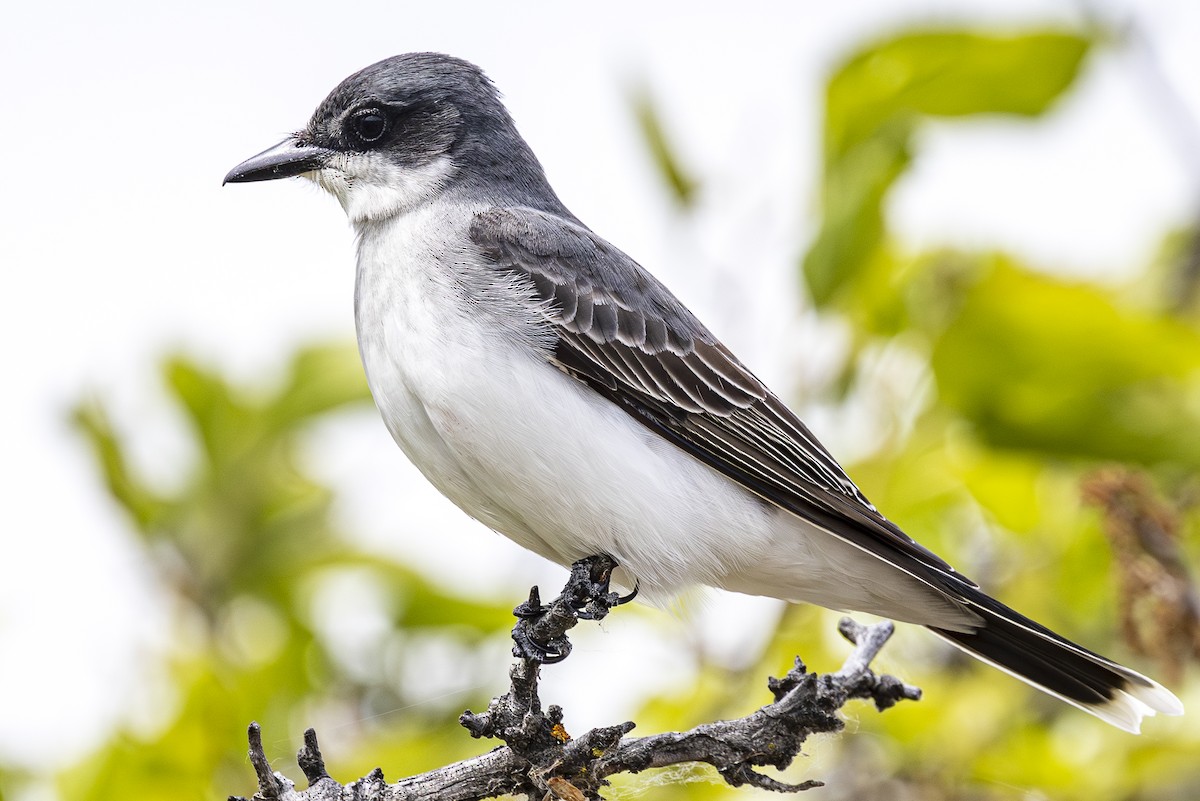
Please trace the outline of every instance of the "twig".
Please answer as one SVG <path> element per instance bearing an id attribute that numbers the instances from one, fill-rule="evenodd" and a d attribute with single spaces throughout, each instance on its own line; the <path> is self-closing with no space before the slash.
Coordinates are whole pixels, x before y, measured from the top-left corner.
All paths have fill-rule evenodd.
<path id="1" fill-rule="evenodd" d="M 537 686 L 541 662 L 563 659 L 570 649 L 564 634 L 581 618 L 600 618 L 622 599 L 607 591 L 608 569 L 597 583 L 597 561 L 585 560 L 578 564 L 561 596 L 543 608 L 534 589 L 528 602 L 518 608 L 514 637 L 522 654 L 510 671 L 510 691 L 493 699 L 485 713 L 464 712 L 459 721 L 475 737 L 499 738 L 506 744 L 485 754 L 387 785 L 381 769 L 345 786 L 328 777 L 313 729 L 308 730 L 298 760 L 310 787 L 298 792 L 291 781 L 269 769 L 257 723 L 250 726 L 250 759 L 259 779 L 255 799 L 266 801 L 408 801 L 433 798 L 442 801 L 475 801 L 504 794 L 524 795 L 529 801 L 600 799 L 600 791 L 614 774 L 699 762 L 711 764 L 730 786 L 748 785 L 778 792 L 796 792 L 822 785 L 818 780 L 789 784 L 756 771 L 762 767 L 787 768 L 810 734 L 841 731 L 843 723 L 837 712 L 850 698 L 870 698 L 881 711 L 901 700 L 919 700 L 921 691 L 890 676 L 875 676 L 869 666 L 893 632 L 890 622 L 865 627 L 845 617 L 838 630 L 856 646 L 839 672 L 825 675 L 809 674 L 800 658 L 784 677 L 767 681 L 775 700 L 745 717 L 701 725 L 689 730 L 627 739 L 634 722 L 594 729 L 572 739 L 563 726 L 563 709 L 552 704 L 543 712 Z M 531 641 L 551 659 L 538 660 L 523 650 Z"/>

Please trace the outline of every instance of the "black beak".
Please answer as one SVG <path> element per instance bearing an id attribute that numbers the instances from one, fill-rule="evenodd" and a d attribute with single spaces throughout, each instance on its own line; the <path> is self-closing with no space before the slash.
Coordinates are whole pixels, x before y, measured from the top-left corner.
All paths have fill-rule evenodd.
<path id="1" fill-rule="evenodd" d="M 248 159 L 235 167 L 225 176 L 223 183 L 253 182 L 292 177 L 323 168 L 334 154 L 332 150 L 299 144 L 294 137 L 290 137 L 279 144 Z"/>

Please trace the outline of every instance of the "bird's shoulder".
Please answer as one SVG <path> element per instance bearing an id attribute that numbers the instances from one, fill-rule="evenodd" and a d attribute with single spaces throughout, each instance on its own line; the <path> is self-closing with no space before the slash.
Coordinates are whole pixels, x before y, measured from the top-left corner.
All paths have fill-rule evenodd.
<path id="1" fill-rule="evenodd" d="M 534 282 L 540 294 L 560 306 L 563 324 L 599 342 L 617 340 L 652 350 L 690 351 L 695 340 L 712 342 L 716 339 L 671 292 L 633 259 L 576 220 L 529 207 L 492 207 L 474 214 L 468 234 L 497 268 L 524 274 Z"/>
<path id="2" fill-rule="evenodd" d="M 726 414 L 737 408 L 746 408 L 770 394 L 767 389 L 665 286 L 629 256 L 575 220 L 525 207 L 500 207 L 476 213 L 469 234 L 495 268 L 526 277 L 551 317 L 561 341 L 556 353 L 562 368 L 590 382 L 601 381 L 612 388 L 624 387 L 662 401 L 684 412 Z"/>

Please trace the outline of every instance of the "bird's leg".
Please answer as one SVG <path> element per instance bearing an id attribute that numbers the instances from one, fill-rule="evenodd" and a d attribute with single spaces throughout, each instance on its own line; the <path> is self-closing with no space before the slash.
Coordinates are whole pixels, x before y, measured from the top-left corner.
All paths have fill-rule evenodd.
<path id="1" fill-rule="evenodd" d="M 611 575 L 617 564 L 611 556 L 597 555 L 577 561 L 572 565 L 571 574 L 560 595 L 547 605 L 542 605 L 537 587 L 532 588 L 528 599 L 513 610 L 518 620 L 512 631 L 514 656 L 546 664 L 561 662 L 569 655 L 572 647 L 565 633 L 581 619 L 602 620 L 614 606 L 629 602 L 637 595 L 637 589 L 624 597 L 609 589 Z"/>

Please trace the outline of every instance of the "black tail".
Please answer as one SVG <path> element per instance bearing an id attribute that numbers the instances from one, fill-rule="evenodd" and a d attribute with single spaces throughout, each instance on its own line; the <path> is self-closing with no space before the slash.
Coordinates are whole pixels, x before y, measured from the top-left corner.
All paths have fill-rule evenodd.
<path id="1" fill-rule="evenodd" d="M 1138 673 L 1071 642 L 979 591 L 961 593 L 984 622 L 975 631 L 963 632 L 929 627 L 932 631 L 970 654 L 1102 719 L 1120 728 L 1135 733 L 1139 731 L 1142 718 L 1160 712 L 1170 715 L 1183 714 L 1182 704 L 1170 691 Z"/>

